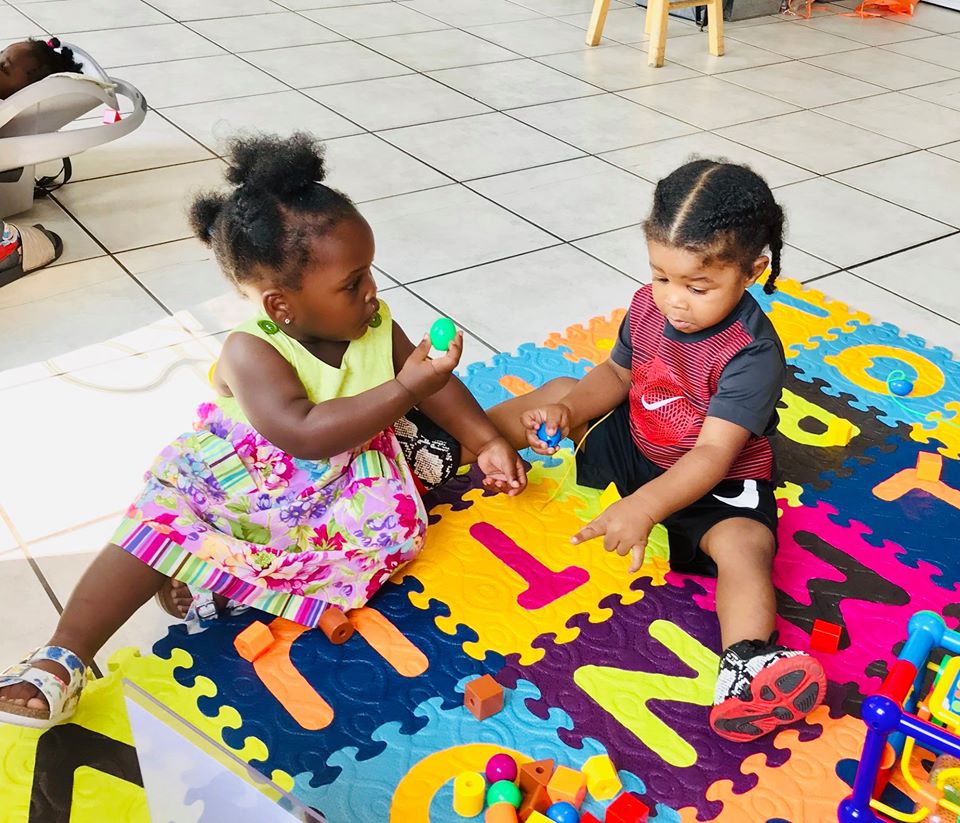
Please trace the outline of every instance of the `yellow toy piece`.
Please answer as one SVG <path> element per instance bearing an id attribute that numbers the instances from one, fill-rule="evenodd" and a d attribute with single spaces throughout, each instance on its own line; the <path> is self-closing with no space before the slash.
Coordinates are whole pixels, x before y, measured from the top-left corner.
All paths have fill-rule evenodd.
<path id="1" fill-rule="evenodd" d="M 455 812 L 463 817 L 475 817 L 483 810 L 486 785 L 483 776 L 476 772 L 463 772 L 454 779 L 454 790 L 453 807 Z"/>
<path id="2" fill-rule="evenodd" d="M 608 755 L 595 755 L 587 760 L 581 770 L 586 775 L 588 792 L 597 800 L 605 800 L 613 798 L 622 788 L 622 783 L 613 762 Z"/>

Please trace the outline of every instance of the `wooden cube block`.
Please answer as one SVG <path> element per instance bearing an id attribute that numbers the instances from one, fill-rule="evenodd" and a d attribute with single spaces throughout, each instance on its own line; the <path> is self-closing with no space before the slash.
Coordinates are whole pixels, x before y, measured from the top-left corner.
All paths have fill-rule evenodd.
<path id="1" fill-rule="evenodd" d="M 520 821 L 527 821 L 536 812 L 544 814 L 552 803 L 545 785 L 537 785 L 531 790 L 526 792 L 523 800 L 519 808 L 518 815 Z"/>
<path id="2" fill-rule="evenodd" d="M 587 780 L 587 787 L 591 795 L 598 800 L 607 800 L 615 796 L 622 788 L 622 784 L 616 769 L 608 755 L 597 755 L 588 759 L 581 769 Z"/>
<path id="3" fill-rule="evenodd" d="M 601 823 L 598 819 L 589 812 L 585 812 L 581 815 L 579 823 Z"/>
<path id="4" fill-rule="evenodd" d="M 566 801 L 579 808 L 586 794 L 586 776 L 580 772 L 562 765 L 557 767 L 547 786 L 547 792 L 552 802 Z"/>
<path id="5" fill-rule="evenodd" d="M 551 759 L 533 761 L 520 766 L 519 785 L 523 792 L 531 792 L 541 785 L 545 788 L 548 784 L 553 774 L 555 761 Z"/>
<path id="6" fill-rule="evenodd" d="M 543 814 L 535 811 L 527 819 L 527 823 L 552 823 L 552 821 Z"/>
<path id="7" fill-rule="evenodd" d="M 605 823 L 647 823 L 649 814 L 649 808 L 632 794 L 626 793 L 621 795 L 608 807 L 605 816 Z"/>
<path id="8" fill-rule="evenodd" d="M 842 627 L 816 618 L 811 635 L 811 648 L 818 651 L 833 654 L 837 652 L 842 632 Z"/>
<path id="9" fill-rule="evenodd" d="M 491 675 L 487 674 L 466 684 L 464 695 L 464 704 L 478 720 L 483 720 L 501 711 L 504 703 L 504 693 L 502 688 Z"/>

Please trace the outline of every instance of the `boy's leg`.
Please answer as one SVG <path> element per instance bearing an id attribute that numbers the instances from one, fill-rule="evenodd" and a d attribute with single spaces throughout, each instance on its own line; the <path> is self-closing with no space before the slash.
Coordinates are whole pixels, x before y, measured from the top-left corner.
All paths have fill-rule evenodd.
<path id="1" fill-rule="evenodd" d="M 86 665 L 90 665 L 94 656 L 111 636 L 130 618 L 137 609 L 157 592 L 168 578 L 117 546 L 108 544 L 98 555 L 86 571 L 74 590 L 59 620 L 57 628 L 47 645 L 64 647 L 78 656 Z M 47 709 L 45 701 L 34 686 L 27 684 L 18 684 L 0 690 L 0 700 L 11 700 L 30 708 Z M 37 661 L 34 666 L 63 678 L 67 672 L 59 664 L 49 661 Z"/>
<path id="2" fill-rule="evenodd" d="M 772 566 L 775 549 L 774 536 L 768 527 L 758 521 L 747 518 L 731 518 L 717 523 L 702 538 L 701 547 L 716 563 L 718 570 L 716 605 L 721 631 L 721 642 L 724 649 L 742 640 L 769 638 L 774 628 L 776 612 L 776 602 L 772 579 Z"/>
<path id="3" fill-rule="evenodd" d="M 718 564 L 717 609 L 723 647 L 714 705 L 710 718 L 713 729 L 724 738 L 740 741 L 752 740 L 782 725 L 799 720 L 819 705 L 825 697 L 826 679 L 821 664 L 810 655 L 772 643 L 776 604 L 771 574 L 775 546 L 774 535 L 766 525 L 750 518 L 734 517 L 715 524 L 702 538 L 701 547 Z"/>

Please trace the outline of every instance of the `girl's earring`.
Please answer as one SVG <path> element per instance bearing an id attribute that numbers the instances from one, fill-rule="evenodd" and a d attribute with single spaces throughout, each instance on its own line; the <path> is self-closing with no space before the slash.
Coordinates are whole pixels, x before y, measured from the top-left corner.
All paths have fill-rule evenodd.
<path id="1" fill-rule="evenodd" d="M 284 323 L 285 325 L 289 325 L 291 323 L 291 319 L 288 317 L 284 319 Z"/>

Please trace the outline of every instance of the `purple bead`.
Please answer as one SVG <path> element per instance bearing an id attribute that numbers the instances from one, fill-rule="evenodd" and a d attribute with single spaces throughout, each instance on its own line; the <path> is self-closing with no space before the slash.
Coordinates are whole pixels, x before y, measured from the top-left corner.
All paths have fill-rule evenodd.
<path id="1" fill-rule="evenodd" d="M 509 755 L 505 753 L 498 753 L 490 758 L 486 764 L 485 773 L 488 782 L 493 783 L 503 780 L 510 781 L 515 781 L 517 777 L 518 771 L 517 765 L 514 759 Z"/>

